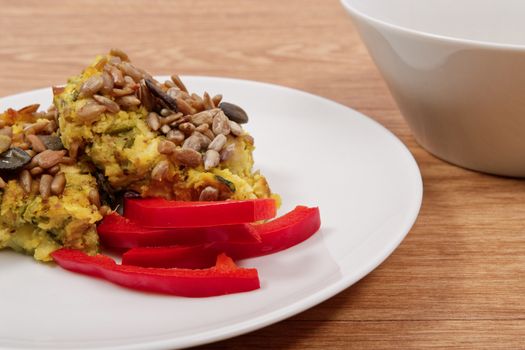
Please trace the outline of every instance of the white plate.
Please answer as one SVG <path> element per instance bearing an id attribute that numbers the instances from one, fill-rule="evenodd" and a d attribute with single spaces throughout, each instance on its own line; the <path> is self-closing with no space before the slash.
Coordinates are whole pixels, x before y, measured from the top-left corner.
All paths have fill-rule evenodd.
<path id="1" fill-rule="evenodd" d="M 7 251 L 0 252 L 1 277 L 0 282 L 0 348 L 89 349 L 151 349 L 187 347 L 223 339 L 258 329 L 296 314 L 329 298 L 353 284 L 378 266 L 398 246 L 413 224 L 418 214 L 422 198 L 422 182 L 419 170 L 411 154 L 399 140 L 376 122 L 347 107 L 307 93 L 283 87 L 256 82 L 206 77 L 187 77 L 183 79 L 192 92 L 223 93 L 225 100 L 242 105 L 251 117 L 246 127 L 255 138 L 257 149 L 255 153 L 256 166 L 266 175 L 274 191 L 283 195 L 282 214 L 299 204 L 321 207 L 322 228 L 318 234 L 302 244 L 274 255 L 242 261 L 242 265 L 258 267 L 262 286 L 258 291 L 218 297 L 193 299 L 134 292 L 104 281 L 72 273 L 50 265 L 35 263 L 32 259 Z M 46 107 L 51 101 L 50 89 L 42 89 L 0 99 L 0 106 L 18 108 L 36 101 Z"/>

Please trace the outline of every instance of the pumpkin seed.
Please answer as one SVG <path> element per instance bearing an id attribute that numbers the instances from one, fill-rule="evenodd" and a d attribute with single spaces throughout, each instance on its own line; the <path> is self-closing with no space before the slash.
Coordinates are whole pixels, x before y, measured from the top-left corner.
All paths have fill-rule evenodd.
<path id="1" fill-rule="evenodd" d="M 240 124 L 243 124 L 248 122 L 248 116 L 246 112 L 240 107 L 234 104 L 226 102 L 220 102 L 219 107 L 229 119 L 236 122 Z"/>

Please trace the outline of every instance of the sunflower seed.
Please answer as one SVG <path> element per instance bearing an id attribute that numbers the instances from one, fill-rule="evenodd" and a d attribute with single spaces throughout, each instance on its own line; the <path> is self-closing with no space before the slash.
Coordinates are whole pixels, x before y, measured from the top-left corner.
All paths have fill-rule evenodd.
<path id="1" fill-rule="evenodd" d="M 107 108 L 105 106 L 97 104 L 98 103 L 87 103 L 78 110 L 77 111 L 77 118 L 82 122 L 86 124 L 92 123 L 97 120 L 98 120 L 101 114 L 105 112 Z"/>
<path id="2" fill-rule="evenodd" d="M 177 148 L 175 144 L 172 142 L 167 140 L 163 140 L 162 142 L 161 140 L 158 146 L 158 152 L 161 154 L 172 154 L 175 150 Z"/>
<path id="3" fill-rule="evenodd" d="M 213 121 L 214 116 L 216 115 L 219 110 L 215 110 L 208 110 L 204 111 L 191 115 L 190 120 L 191 122 L 197 126 L 204 124 L 207 124 L 211 125 Z"/>
<path id="4" fill-rule="evenodd" d="M 202 98 L 198 95 L 194 93 L 191 96 L 190 100 L 189 98 L 189 104 L 197 111 L 201 111 L 205 110 L 204 102 Z"/>
<path id="5" fill-rule="evenodd" d="M 88 194 L 88 198 L 90 203 L 98 208 L 100 208 L 101 204 L 100 195 L 98 190 L 96 189 L 91 189 Z"/>
<path id="6" fill-rule="evenodd" d="M 204 156 L 204 166 L 205 170 L 208 170 L 215 167 L 219 164 L 220 160 L 220 155 L 217 151 L 213 150 L 209 149 L 211 150 L 207 150 Z"/>
<path id="7" fill-rule="evenodd" d="M 178 120 L 182 118 L 182 113 L 173 113 L 171 114 L 170 114 L 164 118 L 163 117 L 160 121 L 162 125 L 168 124 L 169 125 Z"/>
<path id="8" fill-rule="evenodd" d="M 20 184 L 26 194 L 31 192 L 32 184 L 32 179 L 31 175 L 28 170 L 23 170 L 20 174 Z"/>
<path id="9" fill-rule="evenodd" d="M 105 106 L 110 113 L 117 113 L 121 110 L 118 104 L 112 100 L 104 96 L 98 95 L 94 95 L 93 98 L 95 100 L 99 103 Z"/>
<path id="10" fill-rule="evenodd" d="M 138 69 L 130 63 L 125 61 L 121 63 L 118 66 L 123 73 L 131 77 L 134 81 L 135 82 L 139 82 L 142 78 L 143 80 L 143 75 Z"/>
<path id="11" fill-rule="evenodd" d="M 222 95 L 220 94 L 218 94 L 214 96 L 213 95 L 212 100 L 215 106 L 219 106 L 220 103 L 222 99 Z"/>
<path id="12" fill-rule="evenodd" d="M 226 161 L 230 159 L 234 155 L 235 151 L 235 144 L 231 143 L 233 144 L 230 144 L 221 150 L 223 151 L 220 152 L 221 160 L 222 161 Z"/>
<path id="13" fill-rule="evenodd" d="M 225 114 L 221 111 L 217 112 L 219 113 L 216 113 L 213 119 L 212 126 L 212 130 L 214 134 L 221 134 L 228 135 L 230 132 L 230 128 L 229 121 Z"/>
<path id="14" fill-rule="evenodd" d="M 66 154 L 65 150 L 58 151 L 46 150 L 36 155 L 33 159 L 37 162 L 38 166 L 43 167 L 41 168 L 47 169 L 52 167 L 58 164 Z"/>
<path id="15" fill-rule="evenodd" d="M 44 200 L 48 198 L 51 192 L 51 185 L 54 177 L 48 174 L 43 174 L 40 179 L 39 190 L 41 196 Z"/>
<path id="16" fill-rule="evenodd" d="M 241 126 L 237 123 L 231 120 L 229 120 L 229 124 L 230 128 L 232 134 L 236 136 L 239 136 L 243 134 L 243 130 Z"/>
<path id="17" fill-rule="evenodd" d="M 2 153 L 9 149 L 10 146 L 12 141 L 11 137 L 10 137 L 6 135 L 0 135 L 0 153 Z"/>
<path id="18" fill-rule="evenodd" d="M 161 126 L 160 120 L 158 114 L 154 112 L 150 112 L 147 117 L 147 119 L 146 121 L 148 125 L 153 131 L 158 131 Z"/>
<path id="19" fill-rule="evenodd" d="M 134 93 L 134 90 L 128 86 L 125 87 L 121 89 L 119 88 L 114 88 L 112 91 L 112 95 L 118 97 L 120 97 L 130 95 Z"/>
<path id="20" fill-rule="evenodd" d="M 137 107 L 141 102 L 138 98 L 132 95 L 126 95 L 128 96 L 123 96 L 116 99 L 116 103 L 122 107 L 128 109 L 135 107 Z"/>
<path id="21" fill-rule="evenodd" d="M 37 112 L 40 105 L 38 104 L 32 104 L 27 106 L 26 106 L 18 110 L 17 112 L 21 114 L 31 114 Z"/>
<path id="22" fill-rule="evenodd" d="M 173 75 L 172 74 L 171 79 L 173 82 L 181 91 L 188 92 L 187 88 L 185 86 L 178 75 Z"/>
<path id="23" fill-rule="evenodd" d="M 166 176 L 168 172 L 169 168 L 169 162 L 166 160 L 162 160 L 154 167 L 151 173 L 151 175 L 152 179 L 158 181 L 162 181 Z"/>
<path id="24" fill-rule="evenodd" d="M 177 148 L 173 154 L 172 157 L 175 161 L 183 165 L 191 167 L 197 167 L 202 164 L 202 155 L 198 152 L 192 149 L 185 149 Z"/>
<path id="25" fill-rule="evenodd" d="M 53 179 L 52 183 L 51 184 L 51 192 L 55 195 L 60 195 L 64 190 L 66 182 L 66 178 L 64 173 L 58 173 Z"/>
<path id="26" fill-rule="evenodd" d="M 102 74 L 103 84 L 100 90 L 103 94 L 109 95 L 112 91 L 114 87 L 114 82 L 112 77 L 107 71 L 103 71 Z"/>
<path id="27" fill-rule="evenodd" d="M 10 139 L 13 135 L 12 127 L 11 126 L 7 126 L 0 129 L 0 135 L 5 135 L 10 137 Z"/>
<path id="28" fill-rule="evenodd" d="M 168 125 L 163 125 L 160 129 L 160 130 L 163 134 L 167 134 L 171 129 L 172 128 Z"/>
<path id="29" fill-rule="evenodd" d="M 37 134 L 41 132 L 49 126 L 47 125 L 51 122 L 47 120 L 42 120 L 35 123 L 27 125 L 28 126 L 24 127 L 24 132 L 27 134 Z"/>
<path id="30" fill-rule="evenodd" d="M 46 171 L 51 175 L 54 175 L 58 173 L 60 170 L 60 165 L 56 165 Z"/>
<path id="31" fill-rule="evenodd" d="M 103 87 L 104 83 L 104 81 L 101 75 L 95 75 L 93 76 L 92 76 L 84 82 L 80 88 L 78 96 L 78 98 L 83 98 L 90 97 L 95 94 Z"/>
<path id="32" fill-rule="evenodd" d="M 202 149 L 202 141 L 199 137 L 194 134 L 193 134 L 185 140 L 182 146 L 183 149 L 192 149 L 198 152 Z"/>
<path id="33" fill-rule="evenodd" d="M 179 97 L 175 99 L 177 108 L 177 111 L 179 111 L 183 113 L 183 115 L 192 115 L 196 113 L 196 110 L 186 102 L 186 101 Z"/>
<path id="34" fill-rule="evenodd" d="M 211 186 L 208 186 L 202 190 L 199 197 L 199 201 L 214 201 L 218 200 L 219 196 L 219 190 Z"/>
<path id="35" fill-rule="evenodd" d="M 185 138 L 185 137 L 184 133 L 179 130 L 170 130 L 166 135 L 167 140 L 171 141 L 172 142 L 177 145 L 181 145 L 183 142 Z"/>
<path id="36" fill-rule="evenodd" d="M 164 83 L 164 86 L 170 88 L 176 87 L 177 86 L 173 83 L 174 82 L 170 80 L 166 80 Z"/>
<path id="37" fill-rule="evenodd" d="M 51 134 L 57 131 L 58 127 L 57 122 L 54 120 L 50 120 L 41 131 L 41 133 L 47 134 Z"/>
<path id="38" fill-rule="evenodd" d="M 109 54 L 112 56 L 118 57 L 123 61 L 129 61 L 129 58 L 127 54 L 123 51 L 117 48 L 111 48 Z"/>
<path id="39" fill-rule="evenodd" d="M 210 110 L 215 108 L 215 105 L 213 101 L 210 97 L 210 96 L 206 91 L 203 96 L 203 101 L 204 107 L 206 110 Z"/>
<path id="40" fill-rule="evenodd" d="M 179 130 L 181 131 L 187 136 L 191 135 L 195 129 L 195 125 L 189 122 L 184 122 L 178 126 Z"/>
<path id="41" fill-rule="evenodd" d="M 124 86 L 125 80 L 124 82 L 124 77 L 121 71 L 115 66 L 111 64 L 107 64 L 104 68 L 104 70 L 108 72 L 111 75 L 114 85 L 121 87 Z"/>
<path id="42" fill-rule="evenodd" d="M 38 166 L 35 167 L 29 170 L 30 174 L 33 176 L 37 176 L 43 173 L 44 171 L 44 169 Z"/>
<path id="43" fill-rule="evenodd" d="M 76 163 L 75 159 L 74 158 L 65 156 L 61 159 L 60 164 L 68 165 L 72 165 Z M 51 171 L 50 169 L 49 171 Z"/>
<path id="44" fill-rule="evenodd" d="M 27 136 L 27 139 L 30 143 L 33 150 L 38 153 L 45 151 L 47 149 L 45 145 L 39 137 L 33 134 L 31 134 Z"/>
<path id="45" fill-rule="evenodd" d="M 222 134 L 218 134 L 209 145 L 208 148 L 209 149 L 219 152 L 223 149 L 226 143 L 227 139 L 227 137 L 226 136 Z"/>

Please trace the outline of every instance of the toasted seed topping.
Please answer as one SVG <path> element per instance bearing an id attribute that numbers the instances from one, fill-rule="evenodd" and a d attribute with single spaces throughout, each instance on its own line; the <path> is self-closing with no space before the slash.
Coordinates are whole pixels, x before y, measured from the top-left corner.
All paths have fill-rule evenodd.
<path id="1" fill-rule="evenodd" d="M 139 99 L 132 95 L 126 95 L 128 96 L 123 96 L 116 99 L 116 102 L 122 107 L 127 109 L 135 107 L 139 105 L 140 105 L 141 101 Z"/>
<path id="2" fill-rule="evenodd" d="M 195 129 L 195 125 L 191 124 L 193 123 L 186 122 L 181 124 L 178 127 L 180 131 L 181 131 L 186 135 L 188 136 L 192 134 Z"/>
<path id="3" fill-rule="evenodd" d="M 38 166 L 31 168 L 29 171 L 32 176 L 37 176 L 43 173 L 44 171 L 44 169 Z"/>
<path id="4" fill-rule="evenodd" d="M 229 124 L 231 132 L 231 134 L 236 135 L 234 136 L 239 136 L 243 134 L 243 130 L 241 126 L 237 123 L 231 120 L 229 120 Z"/>
<path id="5" fill-rule="evenodd" d="M 167 134 L 171 129 L 172 128 L 168 125 L 163 125 L 160 129 L 160 130 L 163 134 Z"/>
<path id="6" fill-rule="evenodd" d="M 78 96 L 78 98 L 83 98 L 90 97 L 95 94 L 103 87 L 104 83 L 104 81 L 101 75 L 95 75 L 93 76 L 92 76 L 84 82 L 80 88 Z"/>
<path id="7" fill-rule="evenodd" d="M 124 82 L 124 77 L 121 71 L 115 66 L 111 64 L 107 64 L 104 68 L 111 76 L 113 80 L 114 85 L 121 87 L 124 86 L 125 80 Z"/>
<path id="8" fill-rule="evenodd" d="M 72 165 L 76 163 L 75 159 L 67 156 L 66 156 L 61 159 L 60 164 L 68 165 Z M 51 170 L 52 169 L 48 170 L 51 171 Z"/>
<path id="9" fill-rule="evenodd" d="M 217 135 L 218 134 L 228 135 L 230 132 L 230 128 L 229 121 L 225 114 L 221 111 L 217 113 L 216 113 L 213 119 L 212 127 L 212 131 Z"/>
<path id="10" fill-rule="evenodd" d="M 124 96 L 131 95 L 135 92 L 134 91 L 131 87 L 127 86 L 123 88 L 114 88 L 112 91 L 112 95 L 114 95 L 116 97 L 120 97 Z"/>
<path id="11" fill-rule="evenodd" d="M 219 106 L 220 103 L 222 99 L 222 95 L 220 94 L 214 96 L 213 95 L 212 100 L 215 106 Z"/>
<path id="12" fill-rule="evenodd" d="M 102 105 L 105 106 L 110 113 L 117 113 L 121 110 L 118 104 L 112 100 L 104 96 L 99 95 L 95 95 L 94 94 L 93 99 Z"/>
<path id="13" fill-rule="evenodd" d="M 192 149 L 198 152 L 200 152 L 203 147 L 202 145 L 202 141 L 199 137 L 194 134 L 193 134 L 185 140 L 182 146 L 183 149 Z"/>
<path id="14" fill-rule="evenodd" d="M 144 80 L 141 80 L 139 86 L 138 93 L 138 97 L 146 110 L 152 110 L 155 106 L 155 100 L 151 93 L 147 87 Z"/>
<path id="15" fill-rule="evenodd" d="M 184 100 L 181 98 L 179 97 L 175 99 L 177 108 L 177 111 L 179 111 L 183 113 L 183 115 L 191 115 L 196 113 L 196 110 L 191 106 Z"/>
<path id="16" fill-rule="evenodd" d="M 214 116 L 217 114 L 218 110 L 219 109 L 215 110 L 208 110 L 204 111 L 191 115 L 190 120 L 191 122 L 197 126 L 204 124 L 208 124 L 211 125 L 213 121 Z"/>
<path id="17" fill-rule="evenodd" d="M 11 137 L 10 137 L 6 135 L 0 135 L 0 153 L 2 153 L 8 150 L 10 146 L 12 141 Z"/>
<path id="18" fill-rule="evenodd" d="M 0 135 L 6 135 L 10 137 L 10 139 L 13 135 L 12 128 L 13 127 L 7 126 L 0 129 Z"/>
<path id="19" fill-rule="evenodd" d="M 220 160 L 220 155 L 217 151 L 213 150 L 207 150 L 204 156 L 204 166 L 205 170 L 208 170 L 215 167 L 219 164 Z"/>
<path id="20" fill-rule="evenodd" d="M 131 77 L 134 81 L 134 82 L 138 82 L 143 78 L 143 74 L 133 65 L 130 63 L 125 61 L 121 63 L 118 66 L 123 73 Z"/>
<path id="21" fill-rule="evenodd" d="M 203 95 L 203 99 L 204 107 L 206 110 L 210 110 L 215 108 L 215 105 L 209 94 L 206 91 Z"/>
<path id="22" fill-rule="evenodd" d="M 101 204 L 100 195 L 98 190 L 96 189 L 91 189 L 89 193 L 88 194 L 88 198 L 91 204 L 95 205 L 98 208 L 100 208 Z"/>
<path id="23" fill-rule="evenodd" d="M 214 201 L 218 200 L 219 196 L 219 190 L 211 186 L 208 186 L 202 190 L 199 197 L 199 201 Z"/>
<path id="24" fill-rule="evenodd" d="M 56 175 L 60 170 L 60 165 L 56 165 L 46 171 L 51 175 Z"/>
<path id="25" fill-rule="evenodd" d="M 232 143 L 225 147 L 224 147 L 220 153 L 221 159 L 221 161 L 226 161 L 230 159 L 233 155 L 235 152 L 235 144 Z"/>
<path id="26" fill-rule="evenodd" d="M 190 96 L 192 97 L 188 100 L 186 101 L 197 111 L 203 111 L 205 108 L 203 99 L 198 95 L 194 93 Z"/>
<path id="27" fill-rule="evenodd" d="M 47 120 L 43 121 L 39 121 L 35 123 L 27 125 L 24 129 L 25 134 L 37 134 L 43 131 L 51 122 Z"/>
<path id="28" fill-rule="evenodd" d="M 115 56 L 120 58 L 123 61 L 129 61 L 129 58 L 127 54 L 123 51 L 117 48 L 112 48 L 109 53 L 111 56 Z"/>
<path id="29" fill-rule="evenodd" d="M 163 125 L 167 124 L 170 125 L 174 122 L 179 120 L 183 117 L 182 113 L 173 113 L 171 114 L 170 114 L 160 120 L 161 124 Z"/>
<path id="30" fill-rule="evenodd" d="M 39 191 L 41 196 L 44 200 L 48 198 L 50 196 L 51 192 L 51 185 L 54 177 L 48 174 L 43 174 L 40 178 Z"/>
<path id="31" fill-rule="evenodd" d="M 156 131 L 161 127 L 161 123 L 158 114 L 154 112 L 152 112 L 148 114 L 147 119 L 146 121 L 148 125 L 153 131 Z"/>
<path id="32" fill-rule="evenodd" d="M 18 110 L 17 112 L 23 114 L 31 114 L 37 112 L 40 106 L 39 104 L 32 104 L 27 106 L 26 106 Z"/>
<path id="33" fill-rule="evenodd" d="M 222 134 L 218 134 L 209 145 L 208 148 L 209 149 L 214 150 L 218 152 L 220 152 L 226 144 L 227 138 L 226 136 Z"/>
<path id="34" fill-rule="evenodd" d="M 234 121 L 240 124 L 243 124 L 248 122 L 248 116 L 246 112 L 240 107 L 234 104 L 226 102 L 221 102 L 223 103 L 220 103 L 219 107 L 229 119 Z"/>
<path id="35" fill-rule="evenodd" d="M 202 155 L 198 152 L 192 149 L 188 148 L 186 149 L 178 148 L 173 152 L 172 158 L 177 162 L 183 165 L 191 167 L 197 167 L 202 164 Z"/>
<path id="36" fill-rule="evenodd" d="M 78 110 L 77 111 L 77 116 L 80 121 L 84 123 L 91 123 L 95 121 L 99 118 L 101 114 L 105 112 L 107 108 L 105 106 L 92 102 L 94 103 L 88 103 L 83 106 Z"/>
<path id="37" fill-rule="evenodd" d="M 23 170 L 20 174 L 20 184 L 26 194 L 31 192 L 32 184 L 32 179 L 31 175 L 28 170 Z"/>
<path id="38" fill-rule="evenodd" d="M 154 167 L 151 173 L 151 175 L 152 179 L 158 181 L 162 181 L 166 176 L 168 172 L 169 168 L 169 162 L 166 160 L 162 160 Z"/>
<path id="39" fill-rule="evenodd" d="M 158 152 L 162 154 L 172 154 L 175 150 L 177 148 L 175 144 L 173 142 L 166 140 L 164 140 L 160 142 L 158 146 Z"/>
<path id="40" fill-rule="evenodd" d="M 185 139 L 185 137 L 184 133 L 179 130 L 170 130 L 166 135 L 167 140 L 168 140 L 172 142 L 177 145 L 181 145 Z"/>
<path id="41" fill-rule="evenodd" d="M 114 82 L 112 76 L 107 71 L 103 71 L 101 76 L 103 80 L 103 84 L 100 90 L 103 94 L 109 95 L 112 91 L 114 87 Z"/>
<path id="42" fill-rule="evenodd" d="M 45 145 L 41 139 L 36 135 L 32 134 L 31 134 L 27 136 L 27 139 L 30 143 L 33 150 L 38 153 L 45 151 L 47 149 Z"/>
<path id="43" fill-rule="evenodd" d="M 58 173 L 53 179 L 53 180 L 51 184 L 51 192 L 55 195 L 60 195 L 64 190 L 66 182 L 66 178 L 64 173 Z"/>
<path id="44" fill-rule="evenodd" d="M 171 78 L 173 82 L 181 91 L 188 92 L 188 91 L 186 87 L 183 83 L 178 75 L 172 75 Z"/>
<path id="45" fill-rule="evenodd" d="M 0 176 L 0 189 L 4 189 L 6 185 L 6 183 Z"/>
<path id="46" fill-rule="evenodd" d="M 37 162 L 38 166 L 43 167 L 41 168 L 47 169 L 52 167 L 58 164 L 62 160 L 66 153 L 66 151 L 64 150 L 58 151 L 46 150 L 41 153 L 37 154 L 33 159 Z"/>

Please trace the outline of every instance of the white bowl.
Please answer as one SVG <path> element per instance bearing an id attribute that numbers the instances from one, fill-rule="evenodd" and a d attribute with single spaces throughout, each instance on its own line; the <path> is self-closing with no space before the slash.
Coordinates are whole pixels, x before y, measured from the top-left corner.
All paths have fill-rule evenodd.
<path id="1" fill-rule="evenodd" d="M 443 159 L 466 168 L 500 175 L 525 177 L 525 0 L 340 0 L 351 16 L 366 46 L 388 85 L 402 113 L 406 119 L 417 141 L 430 152 Z"/>

